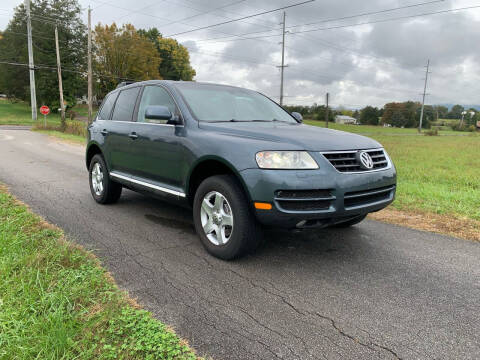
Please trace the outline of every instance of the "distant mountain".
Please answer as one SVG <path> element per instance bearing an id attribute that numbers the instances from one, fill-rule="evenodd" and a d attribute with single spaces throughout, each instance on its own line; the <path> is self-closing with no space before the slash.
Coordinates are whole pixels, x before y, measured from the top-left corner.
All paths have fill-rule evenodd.
<path id="1" fill-rule="evenodd" d="M 468 109 L 472 108 L 478 110 L 476 111 L 480 111 L 480 105 L 459 104 L 462 106 L 466 109 Z M 449 111 L 450 111 L 453 106 L 458 104 L 436 104 L 436 105 L 448 107 Z"/>

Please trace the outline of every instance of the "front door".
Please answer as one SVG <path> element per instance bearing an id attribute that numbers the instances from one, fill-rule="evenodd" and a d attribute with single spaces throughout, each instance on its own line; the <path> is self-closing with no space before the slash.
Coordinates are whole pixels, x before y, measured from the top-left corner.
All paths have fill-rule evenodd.
<path id="1" fill-rule="evenodd" d="M 183 161 L 183 154 L 180 148 L 180 143 L 184 133 L 184 129 L 183 125 L 176 125 L 168 124 L 168 120 L 157 120 L 145 119 L 145 111 L 148 105 L 158 105 L 167 106 L 175 117 L 179 117 L 180 114 L 174 100 L 165 88 L 159 85 L 149 85 L 144 87 L 136 118 L 136 122 L 132 122 L 132 130 L 137 137 L 131 149 L 134 167 L 132 174 L 134 176 L 159 185 L 165 185 L 170 188 L 177 190 L 181 187 L 182 182 L 181 173 L 181 168 Z"/>

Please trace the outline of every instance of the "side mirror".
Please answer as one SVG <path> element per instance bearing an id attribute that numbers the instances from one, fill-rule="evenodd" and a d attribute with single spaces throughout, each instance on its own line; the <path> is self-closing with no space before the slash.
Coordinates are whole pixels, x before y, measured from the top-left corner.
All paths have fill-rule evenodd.
<path id="1" fill-rule="evenodd" d="M 145 119 L 156 120 L 171 120 L 173 116 L 171 112 L 168 107 L 164 106 L 151 105 L 146 107 L 145 114 Z"/>
<path id="2" fill-rule="evenodd" d="M 300 113 L 296 112 L 292 112 L 291 115 L 300 123 L 304 122 L 303 121 L 303 117 Z"/>

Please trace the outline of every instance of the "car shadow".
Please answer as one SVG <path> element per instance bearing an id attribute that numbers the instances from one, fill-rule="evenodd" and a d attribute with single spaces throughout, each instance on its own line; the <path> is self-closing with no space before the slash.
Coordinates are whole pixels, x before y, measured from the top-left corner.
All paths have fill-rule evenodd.
<path id="1" fill-rule="evenodd" d="M 334 228 L 301 230 L 263 229 L 264 242 L 255 253 L 235 261 L 241 263 L 263 261 L 267 258 L 272 257 L 280 258 L 284 257 L 291 258 L 292 256 L 300 258 L 304 261 L 310 257 L 318 261 L 320 257 L 331 258 L 336 258 L 340 257 L 353 259 L 356 255 L 354 248 L 359 246 L 363 253 L 369 251 L 365 247 L 370 245 L 364 241 L 367 236 L 359 225 L 348 229 Z M 134 206 L 142 209 L 145 219 L 155 224 L 193 236 L 197 236 L 195 231 L 191 209 L 186 208 L 150 197 L 128 191 L 121 199 L 122 204 L 129 207 Z M 197 248 L 202 248 L 199 239 Z"/>

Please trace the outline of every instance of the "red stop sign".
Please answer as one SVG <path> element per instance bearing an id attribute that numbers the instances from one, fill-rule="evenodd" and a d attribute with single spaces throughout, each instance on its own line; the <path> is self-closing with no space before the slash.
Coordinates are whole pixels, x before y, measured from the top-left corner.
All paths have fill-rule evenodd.
<path id="1" fill-rule="evenodd" d="M 40 109 L 41 114 L 46 115 L 47 115 L 51 112 L 50 111 L 49 107 L 44 105 L 45 106 L 41 106 Z"/>

